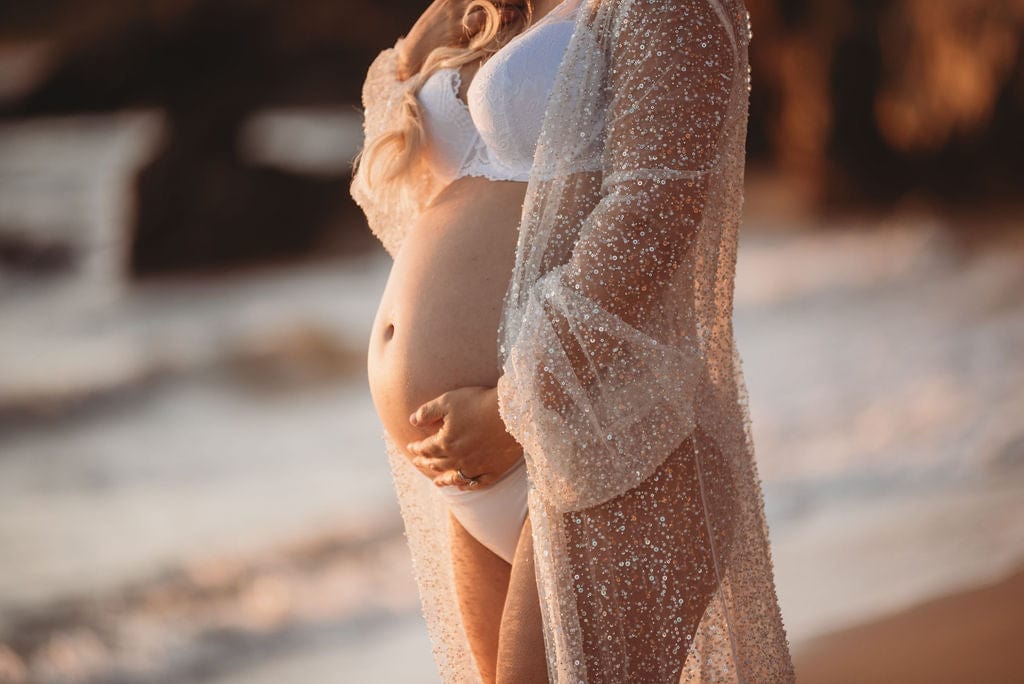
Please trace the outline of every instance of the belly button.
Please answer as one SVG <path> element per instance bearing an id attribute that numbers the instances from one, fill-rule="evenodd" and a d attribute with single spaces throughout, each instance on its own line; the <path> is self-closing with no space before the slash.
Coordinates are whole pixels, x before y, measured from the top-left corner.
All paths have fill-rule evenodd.
<path id="1" fill-rule="evenodd" d="M 385 330 L 383 334 L 385 342 L 392 339 L 394 334 L 394 324 L 389 324 Z"/>

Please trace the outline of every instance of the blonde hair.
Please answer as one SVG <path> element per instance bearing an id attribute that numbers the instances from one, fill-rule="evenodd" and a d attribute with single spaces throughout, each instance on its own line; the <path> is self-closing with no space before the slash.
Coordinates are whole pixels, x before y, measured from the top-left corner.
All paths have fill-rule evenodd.
<path id="1" fill-rule="evenodd" d="M 533 12 L 533 1 L 527 0 L 525 16 L 501 26 L 500 11 L 491 0 L 471 0 L 462 17 L 463 28 L 471 11 L 479 7 L 485 11 L 484 27 L 464 46 L 439 46 L 429 53 L 419 71 L 410 77 L 411 85 L 403 96 L 399 126 L 366 142 L 353 161 L 353 175 L 361 167 L 367 189 L 376 194 L 388 197 L 385 201 L 411 202 L 412 194 L 407 182 L 413 179 L 421 159 L 420 154 L 425 138 L 422 116 L 416 95 L 423 84 L 435 71 L 444 68 L 458 68 L 477 59 L 491 55 L 531 23 Z"/>

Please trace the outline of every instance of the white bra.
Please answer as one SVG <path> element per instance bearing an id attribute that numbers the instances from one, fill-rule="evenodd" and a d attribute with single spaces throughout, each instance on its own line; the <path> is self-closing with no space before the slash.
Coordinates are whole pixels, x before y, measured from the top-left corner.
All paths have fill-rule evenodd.
<path id="1" fill-rule="evenodd" d="M 573 33 L 577 3 L 573 0 L 563 1 L 523 32 L 515 36 L 478 69 L 467 91 L 468 104 L 460 99 L 461 77 L 458 68 L 443 68 L 436 71 L 422 84 L 417 94 L 426 135 L 424 158 L 431 169 L 445 184 L 463 176 L 483 176 L 493 180 L 528 181 L 544 114 L 560 64 Z"/>

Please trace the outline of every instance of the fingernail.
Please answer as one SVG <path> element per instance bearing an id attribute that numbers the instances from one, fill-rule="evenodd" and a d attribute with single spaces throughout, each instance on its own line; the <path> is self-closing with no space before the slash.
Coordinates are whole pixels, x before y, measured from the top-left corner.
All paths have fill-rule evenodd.
<path id="1" fill-rule="evenodd" d="M 416 425 L 417 424 L 416 415 L 415 413 L 410 415 L 409 420 L 412 425 Z"/>

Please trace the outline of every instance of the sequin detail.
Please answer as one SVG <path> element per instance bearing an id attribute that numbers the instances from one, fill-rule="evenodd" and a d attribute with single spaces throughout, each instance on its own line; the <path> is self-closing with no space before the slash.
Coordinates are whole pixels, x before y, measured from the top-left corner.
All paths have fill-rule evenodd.
<path id="1" fill-rule="evenodd" d="M 794 682 L 795 678 L 777 599 L 741 363 L 732 328 L 734 278 L 741 210 L 749 89 L 749 16 L 740 0 L 570 0 L 580 11 L 545 114 L 524 207 L 515 264 L 499 328 L 499 408 L 509 431 L 523 444 L 530 486 L 528 494 L 549 677 L 557 684 L 611 682 Z M 448 532 L 436 525 L 434 502 L 403 479 L 396 480 L 439 672 L 445 682 L 480 681 L 476 671 L 464 667 L 469 652 L 451 596 L 450 558 L 442 551 Z M 407 478 L 410 469 L 395 459 L 396 472 Z"/>

